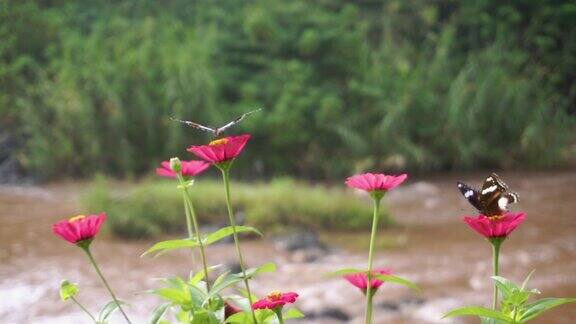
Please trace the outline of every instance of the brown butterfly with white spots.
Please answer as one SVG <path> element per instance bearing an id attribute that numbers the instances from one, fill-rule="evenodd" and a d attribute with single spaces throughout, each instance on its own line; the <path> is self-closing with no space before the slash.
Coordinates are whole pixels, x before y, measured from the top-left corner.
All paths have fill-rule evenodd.
<path id="1" fill-rule="evenodd" d="M 214 137 L 218 137 L 220 135 L 226 130 L 231 127 L 237 124 L 241 121 L 246 117 L 255 112 L 261 110 L 261 108 L 243 114 L 230 122 L 218 128 L 209 127 L 190 121 L 182 120 L 171 117 L 170 118 L 175 121 L 185 124 L 191 127 L 211 133 Z"/>
<path id="2" fill-rule="evenodd" d="M 458 188 L 464 197 L 467 199 L 469 203 L 484 215 L 489 216 L 496 216 L 501 215 L 507 212 L 510 204 L 518 202 L 519 198 L 518 194 L 514 192 L 505 192 L 508 190 L 508 186 L 493 172 L 484 182 L 481 190 L 475 189 L 462 182 L 457 183 Z"/>

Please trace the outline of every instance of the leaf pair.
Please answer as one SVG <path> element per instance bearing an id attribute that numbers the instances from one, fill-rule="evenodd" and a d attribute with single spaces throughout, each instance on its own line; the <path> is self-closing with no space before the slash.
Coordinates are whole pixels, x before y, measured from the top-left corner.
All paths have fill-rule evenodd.
<path id="1" fill-rule="evenodd" d="M 531 272 L 520 286 L 503 277 L 497 276 L 490 277 L 495 281 L 497 289 L 502 295 L 501 310 L 494 310 L 478 306 L 471 306 L 459 308 L 448 313 L 443 317 L 468 316 L 477 316 L 481 318 L 483 324 L 498 324 L 502 323 L 511 324 L 525 323 L 533 319 L 547 311 L 558 306 L 568 303 L 576 302 L 576 298 L 545 298 L 529 303 L 528 300 L 531 295 L 541 293 L 536 289 L 527 290 L 526 286 L 533 272 Z"/>
<path id="2" fill-rule="evenodd" d="M 155 244 L 141 255 L 142 257 L 149 254 L 155 253 L 155 257 L 173 250 L 184 248 L 194 248 L 199 246 L 198 242 L 196 238 L 185 238 L 187 239 L 168 240 L 159 242 Z M 220 229 L 202 238 L 202 245 L 207 246 L 223 239 L 233 234 L 235 229 L 232 226 L 228 226 Z M 250 232 L 262 236 L 263 234 L 255 228 L 247 226 L 235 226 L 236 233 L 245 233 Z"/>

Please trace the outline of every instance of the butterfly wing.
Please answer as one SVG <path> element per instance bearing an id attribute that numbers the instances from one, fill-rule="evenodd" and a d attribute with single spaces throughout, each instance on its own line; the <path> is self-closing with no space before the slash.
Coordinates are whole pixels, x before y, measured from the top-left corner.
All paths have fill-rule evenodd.
<path id="1" fill-rule="evenodd" d="M 262 109 L 261 108 L 243 114 L 232 121 L 222 126 L 216 130 L 216 134 L 219 134 L 223 132 L 227 129 L 235 125 L 241 121 L 245 118 L 253 113 L 258 111 Z"/>
<path id="2" fill-rule="evenodd" d="M 457 186 L 462 195 L 466 198 L 469 203 L 479 211 L 482 212 L 482 210 L 481 195 L 479 191 L 473 188 L 462 182 L 457 182 Z"/>
<path id="3" fill-rule="evenodd" d="M 482 187 L 481 195 L 480 199 L 482 204 L 483 213 L 488 216 L 499 215 L 506 211 L 509 203 L 509 199 L 505 197 L 505 193 L 508 187 L 495 173 L 493 173 L 486 178 Z M 510 199 L 514 199 L 511 196 Z"/>
<path id="4" fill-rule="evenodd" d="M 187 121 L 178 119 L 171 117 L 169 117 L 173 120 L 187 125 L 188 126 L 201 130 L 212 133 L 212 134 L 216 134 L 217 130 L 191 121 Z"/>

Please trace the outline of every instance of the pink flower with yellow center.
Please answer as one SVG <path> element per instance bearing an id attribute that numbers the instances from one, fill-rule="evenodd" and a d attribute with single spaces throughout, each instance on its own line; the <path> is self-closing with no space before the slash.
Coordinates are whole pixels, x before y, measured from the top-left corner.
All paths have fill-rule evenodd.
<path id="1" fill-rule="evenodd" d="M 522 212 L 516 213 L 508 212 L 500 216 L 493 216 L 489 217 L 484 215 L 479 215 L 475 217 L 465 216 L 463 220 L 474 230 L 488 239 L 497 238 L 505 238 L 521 224 L 524 222 L 526 214 Z"/>
<path id="2" fill-rule="evenodd" d="M 271 291 L 267 296 L 267 297 L 255 302 L 252 306 L 253 309 L 270 309 L 275 310 L 273 309 L 282 308 L 286 304 L 290 304 L 295 302 L 299 295 L 297 293 L 291 292 L 286 293 L 282 293 L 278 291 Z"/>
<path id="3" fill-rule="evenodd" d="M 251 136 L 248 134 L 237 136 L 232 136 L 214 140 L 207 145 L 195 146 L 190 146 L 187 150 L 192 153 L 210 163 L 217 164 L 233 160 L 241 154 Z"/>
<path id="4" fill-rule="evenodd" d="M 84 216 L 86 215 L 79 215 L 68 219 L 62 220 L 53 225 L 52 229 L 54 233 L 63 239 L 71 243 L 76 244 L 80 242 L 93 239 L 98 233 L 102 225 L 105 221 L 107 217 L 105 213 Z"/>
<path id="5" fill-rule="evenodd" d="M 365 295 L 368 287 L 368 278 L 367 273 L 363 272 L 351 274 L 344 276 L 347 281 L 361 290 Z M 377 279 L 374 278 L 370 280 L 371 291 L 373 295 L 376 291 L 384 282 L 384 281 Z M 381 274 L 388 275 L 392 274 L 392 270 L 385 268 L 381 268 L 379 269 L 375 269 L 371 272 L 375 275 Z"/>
<path id="6" fill-rule="evenodd" d="M 385 192 L 393 189 L 402 183 L 407 178 L 407 174 L 402 174 L 397 176 L 393 175 L 380 174 L 368 173 L 363 173 L 365 174 L 360 174 L 349 177 L 346 181 L 346 183 L 349 187 L 362 190 L 368 192 L 375 192 L 373 191 Z"/>
<path id="7" fill-rule="evenodd" d="M 183 176 L 193 177 L 203 172 L 210 167 L 209 163 L 202 161 L 190 160 L 192 161 L 181 161 L 181 172 Z M 156 169 L 156 173 L 161 176 L 172 178 L 176 178 L 176 173 L 172 170 L 170 165 L 170 161 L 163 161 L 160 167 Z"/>

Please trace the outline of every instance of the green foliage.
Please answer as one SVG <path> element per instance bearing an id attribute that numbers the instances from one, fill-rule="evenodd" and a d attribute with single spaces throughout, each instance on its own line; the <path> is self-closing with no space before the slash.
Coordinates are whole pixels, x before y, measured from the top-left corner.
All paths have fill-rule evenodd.
<path id="1" fill-rule="evenodd" d="M 343 229 L 351 230 L 369 228 L 372 214 L 369 201 L 358 197 L 350 190 L 342 188 L 332 188 L 316 185 L 309 185 L 287 179 L 280 179 L 265 183 L 232 183 L 235 207 L 244 218 L 247 225 L 269 230 L 286 229 L 286 226 L 312 228 Z M 114 234 L 122 237 L 135 238 L 158 235 L 162 233 L 181 233 L 185 227 L 184 211 L 179 193 L 174 181 L 145 181 L 126 189 L 127 185 L 119 184 L 122 190 L 118 192 L 111 191 L 103 179 L 96 181 L 89 191 L 84 195 L 83 204 L 87 210 L 106 210 L 109 216 L 108 224 Z M 202 223 L 227 224 L 225 199 L 222 182 L 198 179 L 190 190 L 199 219 Z"/>
<path id="2" fill-rule="evenodd" d="M 453 310 L 443 317 L 466 316 L 477 316 L 481 318 L 483 323 L 497 324 L 499 323 L 514 324 L 525 323 L 533 319 L 551 309 L 564 304 L 576 302 L 576 298 L 545 298 L 531 302 L 527 302 L 530 296 L 536 294 L 540 294 L 540 290 L 526 288 L 528 282 L 533 272 L 531 272 L 520 287 L 519 286 L 505 278 L 498 276 L 491 277 L 495 281 L 498 291 L 503 295 L 499 311 L 477 306 L 472 306 L 464 307 Z"/>
<path id="3" fill-rule="evenodd" d="M 493 0 L 454 2 L 426 2 L 421 0 L 350 3 L 342 0 L 304 1 L 257 0 L 249 2 L 176 0 L 161 4 L 151 1 L 45 2 L 1 0 L 0 7 L 0 121 L 25 144 L 18 156 L 25 168 L 47 178 L 62 175 L 91 175 L 95 170 L 117 175 L 141 175 L 169 156 L 182 152 L 186 146 L 206 140 L 203 134 L 168 120 L 169 115 L 216 125 L 252 108 L 265 107 L 232 131 L 248 131 L 255 135 L 248 148 L 250 157 L 238 162 L 238 171 L 289 174 L 314 178 L 338 178 L 358 170 L 370 168 L 435 170 L 459 168 L 557 165 L 573 157 L 567 146 L 574 141 L 576 90 L 573 73 L 576 65 L 575 6 L 571 1 L 503 2 Z"/>
<path id="4" fill-rule="evenodd" d="M 243 304 L 248 304 L 247 298 L 237 295 L 223 295 L 223 291 L 234 286 L 242 281 L 242 274 L 231 274 L 228 272 L 223 273 L 214 280 L 209 291 L 206 288 L 206 284 L 203 280 L 206 276 L 201 272 L 191 276 L 189 280 L 185 280 L 179 277 L 161 279 L 165 286 L 149 291 L 168 302 L 160 305 L 153 310 L 153 315 L 150 323 L 161 323 L 162 319 L 171 312 L 182 323 L 194 323 L 203 324 L 212 323 L 216 324 L 224 322 L 225 310 L 225 302 L 231 300 Z M 251 278 L 259 274 L 277 271 L 274 263 L 268 263 L 256 268 L 247 269 L 247 276 Z M 292 312 L 292 315 L 295 319 L 299 312 Z M 249 316 L 249 312 L 245 311 L 244 313 Z"/>

